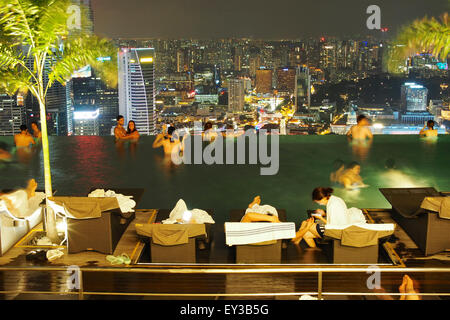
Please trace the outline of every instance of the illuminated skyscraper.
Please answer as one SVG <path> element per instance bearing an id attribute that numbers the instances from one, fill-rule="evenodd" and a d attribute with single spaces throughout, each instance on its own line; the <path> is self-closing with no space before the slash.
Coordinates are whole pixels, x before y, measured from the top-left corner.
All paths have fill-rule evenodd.
<path id="1" fill-rule="evenodd" d="M 296 83 L 296 92 L 295 99 L 296 99 L 295 106 L 306 104 L 309 108 L 311 99 L 311 76 L 309 72 L 309 68 L 305 66 L 297 68 Z"/>
<path id="2" fill-rule="evenodd" d="M 5 94 L 0 94 L 0 136 L 11 136 L 20 133 L 20 127 L 22 124 L 26 124 L 25 118 L 25 114 L 23 104 L 23 98 L 20 96 L 9 96 Z"/>
<path id="3" fill-rule="evenodd" d="M 401 109 L 404 111 L 410 111 L 415 112 L 417 111 L 421 112 L 426 111 L 427 101 L 428 89 L 422 86 L 412 82 L 408 82 L 401 86 Z"/>
<path id="4" fill-rule="evenodd" d="M 296 84 L 296 69 L 292 67 L 286 67 L 284 68 L 278 68 L 277 71 L 277 90 L 282 93 L 291 94 L 293 94 L 295 90 Z"/>
<path id="5" fill-rule="evenodd" d="M 242 112 L 244 107 L 245 90 L 244 89 L 244 79 L 229 79 L 228 82 L 228 111 L 231 112 Z"/>
<path id="6" fill-rule="evenodd" d="M 257 70 L 256 71 L 256 81 L 255 85 L 257 94 L 258 93 L 266 94 L 272 92 L 272 70 L 268 69 L 259 69 Z"/>
<path id="7" fill-rule="evenodd" d="M 156 114 L 155 105 L 154 48 L 122 48 L 119 52 L 119 113 L 124 116 L 126 122 L 131 120 L 135 121 L 137 130 L 142 134 L 151 135 L 155 134 Z"/>

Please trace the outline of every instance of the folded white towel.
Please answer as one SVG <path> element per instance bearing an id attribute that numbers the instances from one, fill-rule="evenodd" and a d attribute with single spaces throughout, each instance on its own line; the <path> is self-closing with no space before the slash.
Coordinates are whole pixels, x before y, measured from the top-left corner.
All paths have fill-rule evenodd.
<path id="1" fill-rule="evenodd" d="M 133 212 L 136 205 L 136 202 L 131 198 L 134 196 L 126 196 L 122 194 L 118 194 L 114 192 L 116 191 L 110 190 L 106 191 L 106 193 L 104 189 L 96 189 L 89 194 L 88 197 L 116 197 L 120 208 L 123 214 L 124 213 Z"/>
<path id="2" fill-rule="evenodd" d="M 201 224 L 205 223 L 209 223 L 213 224 L 216 222 L 212 218 L 207 212 L 203 210 L 197 209 L 188 210 L 188 209 L 184 200 L 180 199 L 174 208 L 171 212 L 168 219 L 162 221 L 163 224 L 173 224 L 179 221 L 176 220 L 182 219 L 185 212 L 189 211 L 192 215 L 190 220 L 195 220 L 195 223 Z"/>
<path id="3" fill-rule="evenodd" d="M 231 222 L 226 222 L 225 226 L 226 244 L 230 246 L 235 245 L 242 245 L 262 242 L 283 239 L 291 239 L 295 237 L 295 223 L 291 222 L 281 223 L 275 223 L 255 222 L 251 223 Z"/>

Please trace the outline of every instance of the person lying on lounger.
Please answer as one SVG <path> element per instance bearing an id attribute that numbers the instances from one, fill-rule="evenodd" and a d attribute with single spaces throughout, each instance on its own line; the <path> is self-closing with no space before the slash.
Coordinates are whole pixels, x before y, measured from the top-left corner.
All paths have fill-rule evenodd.
<path id="1" fill-rule="evenodd" d="M 247 209 L 245 214 L 241 220 L 241 222 L 247 223 L 248 222 L 265 222 L 280 223 L 276 209 L 271 206 L 267 205 L 260 205 L 261 201 L 260 196 L 256 196 L 253 201 L 249 205 Z"/>
<path id="2" fill-rule="evenodd" d="M 6 206 L 10 213 L 17 217 L 22 217 L 26 216 L 29 208 L 29 204 L 28 202 L 31 198 L 35 196 L 36 192 L 37 184 L 34 179 L 29 179 L 26 189 L 20 189 L 10 193 L 2 194 L 0 192 L 0 200 L 3 200 Z"/>
<path id="3" fill-rule="evenodd" d="M 291 241 L 298 245 L 303 238 L 310 247 L 316 247 L 314 239 L 324 237 L 325 225 L 329 224 L 335 226 L 345 226 L 351 223 L 364 222 L 365 220 L 361 210 L 354 208 L 348 209 L 343 199 L 333 195 L 333 188 L 318 187 L 313 190 L 312 196 L 312 200 L 318 204 L 326 206 L 326 212 L 321 209 L 316 210 L 314 217 L 318 218 L 323 223 L 315 223 L 314 218 L 310 218 L 302 222 L 300 228 L 297 232 L 295 237 Z"/>
<path id="4" fill-rule="evenodd" d="M 361 170 L 361 166 L 356 162 L 352 162 L 346 169 L 343 163 L 335 172 L 330 175 L 330 181 L 342 184 L 345 188 L 350 189 L 368 187 L 364 183 L 360 175 Z"/>

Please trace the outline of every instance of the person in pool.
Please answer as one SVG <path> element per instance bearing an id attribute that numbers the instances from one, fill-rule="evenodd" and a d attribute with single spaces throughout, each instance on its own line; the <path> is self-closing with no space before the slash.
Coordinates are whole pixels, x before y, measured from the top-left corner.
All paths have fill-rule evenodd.
<path id="1" fill-rule="evenodd" d="M 356 222 L 356 219 L 363 223 L 364 217 L 360 209 L 352 208 L 348 209 L 343 199 L 333 195 L 333 188 L 319 187 L 313 190 L 312 195 L 312 200 L 318 204 L 326 206 L 326 212 L 321 209 L 317 209 L 314 217 L 318 218 L 323 223 L 315 223 L 314 218 L 310 218 L 302 222 L 300 228 L 297 232 L 295 237 L 291 240 L 295 244 L 299 244 L 303 238 L 310 247 L 316 247 L 315 238 L 323 238 L 325 230 L 325 225 L 329 224 L 335 226 L 345 226 L 349 224 L 349 222 Z"/>
<path id="2" fill-rule="evenodd" d="M 347 134 L 347 138 L 348 137 L 352 140 L 358 140 L 360 141 L 371 140 L 373 139 L 373 135 L 370 129 L 369 128 L 369 121 L 365 115 L 359 115 L 357 118 L 357 124 L 351 127 Z"/>
<path id="3" fill-rule="evenodd" d="M 10 160 L 12 157 L 12 155 L 7 151 L 1 148 L 0 149 L 0 160 L 5 161 Z"/>
<path id="4" fill-rule="evenodd" d="M 114 129 L 114 133 L 116 140 L 125 139 L 126 137 L 126 131 L 124 127 L 124 117 L 121 115 L 120 114 L 117 118 L 117 123 L 115 128 Z"/>
<path id="5" fill-rule="evenodd" d="M 330 181 L 342 184 L 346 189 L 361 188 L 368 186 L 364 183 L 360 175 L 361 170 L 361 166 L 356 162 L 351 162 L 347 168 L 343 164 L 334 172 L 330 175 Z"/>
<path id="6" fill-rule="evenodd" d="M 33 121 L 31 124 L 31 128 L 33 132 L 33 135 L 32 135 L 35 140 L 38 140 L 42 139 L 42 134 L 40 130 L 39 129 L 38 125 L 36 121 Z"/>
<path id="7" fill-rule="evenodd" d="M 136 140 L 139 139 L 140 135 L 136 128 L 135 122 L 132 120 L 130 120 L 128 124 L 127 130 L 126 133 L 126 137 L 124 138 Z"/>
<path id="8" fill-rule="evenodd" d="M 30 133 L 29 135 L 28 129 L 26 125 L 21 125 L 20 128 L 21 132 L 20 133 L 15 135 L 14 138 L 14 140 L 16 147 L 29 147 L 31 143 L 32 144 L 35 145 L 35 142 Z"/>
<path id="9" fill-rule="evenodd" d="M 437 137 L 438 135 L 438 130 L 434 129 L 435 122 L 433 120 L 429 120 L 422 129 L 419 134 L 422 137 Z"/>
<path id="10" fill-rule="evenodd" d="M 179 140 L 175 137 L 173 135 L 176 129 L 175 127 L 171 126 L 167 129 L 167 133 L 165 133 L 165 125 L 163 128 L 163 132 L 157 135 L 157 136 L 152 146 L 154 148 L 164 147 L 163 148 L 165 156 L 166 155 L 171 155 L 172 151 L 176 148 L 180 148 L 181 144 Z"/>

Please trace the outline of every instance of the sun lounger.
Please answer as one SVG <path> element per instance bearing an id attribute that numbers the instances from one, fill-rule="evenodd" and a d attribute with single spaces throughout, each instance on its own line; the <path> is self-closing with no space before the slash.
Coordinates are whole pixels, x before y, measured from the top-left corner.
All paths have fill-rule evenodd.
<path id="1" fill-rule="evenodd" d="M 437 191 L 433 188 L 381 188 L 380 191 L 392 205 L 392 217 L 405 231 L 423 252 L 426 256 L 435 254 L 450 248 L 450 219 L 441 218 L 438 212 L 427 209 L 421 207 L 426 197 L 435 197 L 446 196 Z"/>
<path id="2" fill-rule="evenodd" d="M 55 197 L 55 200 L 69 198 L 68 201 L 75 200 L 75 206 L 80 199 L 87 203 L 93 203 L 97 200 L 105 199 L 106 203 L 100 205 L 100 211 L 93 206 L 89 212 L 87 217 L 83 217 L 82 209 L 78 215 L 74 217 L 75 211 L 67 210 L 67 204 L 62 213 L 67 219 L 67 244 L 69 253 L 76 253 L 88 250 L 97 251 L 106 254 L 113 254 L 114 251 L 120 239 L 130 223 L 135 219 L 135 212 L 126 213 L 122 213 L 116 200 L 114 205 L 111 201 L 115 198 L 64 197 Z M 109 188 L 117 193 L 129 196 L 133 196 L 133 200 L 137 203 L 141 199 L 144 189 L 129 189 Z"/>
<path id="3" fill-rule="evenodd" d="M 277 264 L 281 263 L 281 258 L 282 240 L 280 237 L 279 239 L 260 242 L 234 245 L 236 256 L 236 263 L 240 264 L 253 263 L 272 263 Z M 265 228 L 273 226 L 274 224 L 264 222 L 260 223 L 256 222 L 250 223 L 239 223 L 245 214 L 246 209 L 235 209 L 230 212 L 230 221 L 232 222 L 225 223 L 225 234 L 227 239 L 227 228 L 228 230 L 228 243 L 233 240 L 230 236 L 230 231 L 237 231 L 233 229 L 233 224 L 236 224 L 236 227 L 245 226 L 251 224 L 256 228 L 261 227 Z M 289 238 L 295 237 L 295 225 L 293 222 L 291 226 L 285 226 L 284 232 L 292 233 Z M 286 211 L 283 209 L 277 209 L 279 219 L 282 223 L 286 221 Z M 234 239 L 235 241 L 239 241 L 238 239 Z"/>
<path id="4" fill-rule="evenodd" d="M 136 224 L 136 231 L 139 236 L 149 239 L 150 247 L 150 255 L 152 263 L 196 263 L 196 237 L 205 237 L 206 233 L 205 224 Z"/>
<path id="5" fill-rule="evenodd" d="M 152 263 L 196 263 L 196 253 L 199 246 L 210 247 L 212 239 L 211 223 L 197 224 L 162 224 L 161 222 L 169 218 L 171 210 L 165 209 L 159 209 L 155 223 L 150 225 L 142 225 L 136 224 L 136 230 L 139 236 L 145 239 L 149 243 L 150 249 L 150 257 Z M 204 210 L 213 218 L 213 209 Z M 153 235 L 156 230 L 157 236 Z"/>
<path id="6" fill-rule="evenodd" d="M 37 192 L 35 196 L 28 201 L 28 213 L 23 217 L 17 217 L 9 211 L 4 201 L 0 201 L 0 256 L 2 256 L 24 236 L 33 228 L 42 221 L 42 208 L 41 204 L 43 199 L 45 198 L 45 194 Z"/>
<path id="7" fill-rule="evenodd" d="M 393 234 L 395 228 L 395 224 L 356 224 L 358 225 L 341 226 L 340 227 L 328 225 L 325 227 L 324 238 L 332 239 L 331 250 L 332 262 L 335 264 L 377 264 L 379 255 L 379 240 L 388 237 Z"/>

